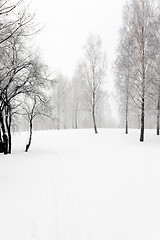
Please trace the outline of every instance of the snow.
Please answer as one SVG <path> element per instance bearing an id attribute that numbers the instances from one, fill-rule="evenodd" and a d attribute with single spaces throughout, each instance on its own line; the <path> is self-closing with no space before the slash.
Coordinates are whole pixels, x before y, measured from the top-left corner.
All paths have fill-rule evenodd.
<path id="1" fill-rule="evenodd" d="M 27 133 L 15 134 L 14 137 L 13 154 L 5 156 L 1 153 L 0 160 L 0 239 L 5 240 L 100 240 L 160 240 L 160 163 L 159 159 L 160 137 L 155 135 L 155 130 L 146 130 L 146 138 L 144 143 L 139 142 L 139 130 L 131 130 L 129 135 L 125 135 L 123 129 L 101 129 L 97 135 L 91 130 L 85 130 L 66 130 L 40 131 L 34 132 L 32 145 L 28 153 L 24 152 L 25 146 L 27 139 Z"/>

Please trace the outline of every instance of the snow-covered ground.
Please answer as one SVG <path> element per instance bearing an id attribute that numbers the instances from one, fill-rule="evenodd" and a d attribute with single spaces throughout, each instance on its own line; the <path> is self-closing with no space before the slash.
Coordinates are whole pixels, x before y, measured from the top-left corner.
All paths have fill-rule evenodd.
<path id="1" fill-rule="evenodd" d="M 14 136 L 13 154 L 5 156 L 1 153 L 0 160 L 0 240 L 160 240 L 160 234 L 160 137 L 155 135 L 155 131 L 151 130 L 146 130 L 146 139 L 144 143 L 139 142 L 139 130 L 132 130 L 128 136 L 124 135 L 123 130 L 105 129 L 101 129 L 98 135 L 94 134 L 93 130 L 71 130 L 49 131 L 34 132 L 32 145 L 28 153 L 24 152 L 27 135 L 26 133 L 18 134 Z"/>

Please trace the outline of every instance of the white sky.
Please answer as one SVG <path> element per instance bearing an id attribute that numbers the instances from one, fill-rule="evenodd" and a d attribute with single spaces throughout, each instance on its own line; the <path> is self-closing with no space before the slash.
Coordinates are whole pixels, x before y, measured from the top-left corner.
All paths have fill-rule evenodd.
<path id="1" fill-rule="evenodd" d="M 43 31 L 38 37 L 38 43 L 42 51 L 42 56 L 51 69 L 51 71 L 57 70 L 61 70 L 62 73 L 69 78 L 71 78 L 77 63 L 84 53 L 82 48 L 86 41 L 90 33 L 100 34 L 107 56 L 108 66 L 108 81 L 112 78 L 110 71 L 111 63 L 115 55 L 115 51 L 118 41 L 118 33 L 122 18 L 122 8 L 126 0 L 66 0 L 60 0 L 54 1 L 48 0 L 42 1 L 36 0 L 32 0 L 31 7 L 36 10 L 37 20 L 41 25 L 47 25 Z"/>

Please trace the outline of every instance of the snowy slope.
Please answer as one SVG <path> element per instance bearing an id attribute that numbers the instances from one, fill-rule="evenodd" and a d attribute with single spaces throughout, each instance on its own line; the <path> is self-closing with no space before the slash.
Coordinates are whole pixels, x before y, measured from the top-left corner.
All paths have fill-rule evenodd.
<path id="1" fill-rule="evenodd" d="M 99 134 L 95 135 L 93 130 L 72 130 L 50 131 L 35 132 L 33 136 L 33 142 L 30 151 L 25 154 L 24 150 L 27 137 L 26 133 L 18 134 L 14 136 L 13 154 L 9 156 L 0 155 L 0 240 L 107 240 L 160 240 L 160 162 L 159 157 L 160 141 L 160 137 L 156 136 L 153 130 L 147 130 L 146 135 L 146 140 L 143 144 L 138 141 L 139 137 L 139 132 L 133 129 L 128 136 L 123 134 L 123 130 L 111 130 L 100 130 Z"/>

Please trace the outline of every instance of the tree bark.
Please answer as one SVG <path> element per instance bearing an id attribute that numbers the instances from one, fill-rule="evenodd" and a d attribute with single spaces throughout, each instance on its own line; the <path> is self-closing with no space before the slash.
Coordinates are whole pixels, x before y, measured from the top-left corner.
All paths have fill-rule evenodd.
<path id="1" fill-rule="evenodd" d="M 33 119 L 31 119 L 30 122 L 29 137 L 29 140 L 27 145 L 26 146 L 25 152 L 28 152 L 29 148 L 31 144 L 32 136 L 33 126 L 33 122 L 32 124 Z"/>
<path id="2" fill-rule="evenodd" d="M 8 132 L 7 128 L 6 119 L 4 112 L 2 110 L 1 114 L 2 118 L 1 117 L 2 129 L 1 127 L 2 131 L 3 145 L 3 150 L 5 151 L 3 151 L 5 155 L 8 154 Z"/>
<path id="3" fill-rule="evenodd" d="M 144 98 L 142 98 L 141 111 L 141 119 L 140 132 L 140 141 L 143 142 L 144 140 Z"/>
<path id="4" fill-rule="evenodd" d="M 95 117 L 96 113 L 96 99 L 95 101 L 96 96 L 95 92 L 94 79 L 93 81 L 93 86 L 92 101 L 92 113 L 93 123 L 95 134 L 99 133 L 98 132 L 97 130 L 96 119 L 96 115 Z M 94 77 L 94 72 L 93 75 Z"/>
<path id="5" fill-rule="evenodd" d="M 142 67 L 142 96 L 141 101 L 142 99 L 141 106 L 141 124 L 140 137 L 140 141 L 143 142 L 144 140 L 144 123 L 145 107 L 145 55 L 144 40 L 144 23 L 143 21 L 142 34 L 142 38 L 141 42 L 142 46 L 142 61 L 141 59 Z M 143 12 L 144 10 L 144 1 L 143 3 Z M 143 19 L 144 21 L 144 16 Z"/>
<path id="6" fill-rule="evenodd" d="M 6 124 L 8 135 L 8 153 L 11 154 L 12 144 L 11 128 L 11 111 L 9 106 L 7 110 L 8 112 L 6 118 Z"/>
<path id="7" fill-rule="evenodd" d="M 94 128 L 96 135 L 98 133 L 96 123 L 95 115 L 93 115 L 93 120 Z"/>
<path id="8" fill-rule="evenodd" d="M 127 98 L 126 105 L 125 118 L 125 134 L 128 134 L 128 92 L 127 94 Z"/>
<path id="9" fill-rule="evenodd" d="M 3 123 L 2 112 L 1 110 L 0 113 L 0 153 L 4 153 L 4 147 L 3 134 L 2 123 L 3 125 L 2 121 Z"/>
<path id="10" fill-rule="evenodd" d="M 9 126 L 8 131 L 8 153 L 11 154 L 12 150 L 12 139 L 11 130 L 11 126 Z"/>
<path id="11" fill-rule="evenodd" d="M 8 137 L 6 133 L 3 134 L 4 148 L 4 153 L 5 155 L 8 154 Z"/>
<path id="12" fill-rule="evenodd" d="M 3 141 L 1 127 L 0 129 L 0 153 L 4 153 L 4 142 Z"/>
<path id="13" fill-rule="evenodd" d="M 159 114 L 157 114 L 157 135 L 159 135 Z"/>
<path id="14" fill-rule="evenodd" d="M 98 132 L 97 130 L 96 119 L 95 114 L 95 110 L 93 109 L 92 115 L 93 119 L 93 123 L 95 134 L 99 133 Z"/>
<path id="15" fill-rule="evenodd" d="M 126 119 L 125 132 L 125 134 L 128 134 L 128 120 Z"/>
<path id="16" fill-rule="evenodd" d="M 160 86 L 159 84 L 158 91 L 158 96 L 157 109 L 157 135 L 159 135 L 160 133 L 160 129 L 159 131 L 160 125 Z"/>

